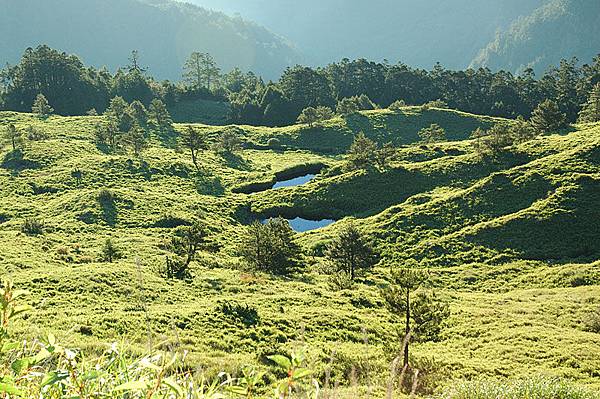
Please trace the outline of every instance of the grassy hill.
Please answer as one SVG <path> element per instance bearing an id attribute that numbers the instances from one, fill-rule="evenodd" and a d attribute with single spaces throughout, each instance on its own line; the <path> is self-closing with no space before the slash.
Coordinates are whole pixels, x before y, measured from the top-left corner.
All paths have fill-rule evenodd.
<path id="1" fill-rule="evenodd" d="M 234 130 L 246 143 L 246 149 L 227 157 L 203 150 L 197 172 L 189 155 L 173 146 L 174 137 L 152 137 L 150 146 L 139 158 L 130 153 L 104 154 L 93 142 L 93 130 L 102 117 L 51 117 L 43 121 L 29 114 L 0 112 L 0 127 L 14 122 L 18 128 L 34 127 L 46 133 L 47 139 L 28 142 L 20 157 L 3 148 L 0 157 L 0 271 L 31 292 L 34 311 L 19 331 L 30 336 L 29 324 L 53 331 L 62 343 L 99 351 L 107 341 L 126 341 L 130 352 L 140 353 L 153 343 L 188 351 L 186 364 L 211 376 L 222 370 L 233 372 L 245 364 L 264 364 L 265 356 L 305 345 L 310 362 L 321 378 L 330 363 L 333 379 L 349 385 L 354 371 L 358 385 L 383 387 L 399 343 L 396 325 L 383 305 L 379 290 L 389 276 L 388 264 L 417 264 L 431 269 L 433 284 L 451 304 L 451 316 L 439 342 L 415 345 L 414 355 L 421 366 L 428 364 L 434 379 L 448 385 L 453 379 L 521 377 L 540 374 L 567 378 L 596 389 L 600 388 L 600 336 L 585 329 L 590 313 L 600 305 L 599 232 L 593 222 L 600 219 L 600 125 L 579 125 L 569 133 L 544 136 L 507 150 L 494 158 L 480 158 L 467 138 L 476 127 L 489 127 L 496 119 L 447 110 L 406 108 L 402 112 L 374 111 L 326 122 L 322 127 L 293 126 L 284 128 L 196 125 L 213 138 L 226 129 Z M 257 214 L 279 214 L 290 216 L 333 217 L 341 220 L 327 228 L 302 234 L 297 239 L 307 251 L 305 273 L 288 279 L 244 272 L 234 250 L 242 228 Z M 318 251 L 349 215 L 358 218 L 357 224 L 382 248 L 385 261 L 351 290 L 332 290 Z M 157 271 L 167 254 L 163 244 L 174 227 L 194 218 L 202 219 L 210 230 L 211 248 L 193 264 L 193 279 L 189 282 L 163 279 Z M 344 172 L 342 154 L 359 130 L 381 142 L 390 141 L 400 146 L 391 168 L 384 172 Z M 248 195 L 231 191 L 243 184 L 268 180 L 285 172 L 317 164 L 329 165 L 316 179 L 302 186 Z M 450 142 L 425 146 L 415 144 L 417 130 L 434 122 L 446 128 Z M 255 308 L 258 317 L 250 321 L 222 312 L 225 301 Z M 109 236 L 123 252 L 124 258 L 112 264 L 101 261 L 101 247 Z M 25 218 L 36 218 L 43 223 L 42 234 L 28 235 L 21 231 Z M 270 138 L 278 138 L 284 149 L 269 149 L 266 145 Z M 83 172 L 80 182 L 73 175 L 76 170 Z M 114 200 L 102 201 L 108 190 Z"/>

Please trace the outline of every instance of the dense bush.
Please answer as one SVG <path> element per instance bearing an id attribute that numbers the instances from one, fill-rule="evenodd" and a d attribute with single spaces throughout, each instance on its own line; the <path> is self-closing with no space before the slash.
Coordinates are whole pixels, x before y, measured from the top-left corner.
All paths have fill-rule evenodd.
<path id="1" fill-rule="evenodd" d="M 26 218 L 23 223 L 21 227 L 21 231 L 26 234 L 34 236 L 43 234 L 44 230 L 44 222 L 36 218 Z"/>
<path id="2" fill-rule="evenodd" d="M 245 304 L 241 304 L 233 302 L 225 302 L 217 306 L 217 310 L 224 315 L 242 323 L 246 326 L 250 326 L 258 324 L 260 322 L 260 318 L 256 307 Z"/>
<path id="3" fill-rule="evenodd" d="M 299 267 L 299 258 L 301 254 L 301 248 L 295 241 L 295 234 L 286 219 L 280 218 L 270 219 L 264 223 L 257 221 L 248 226 L 244 235 L 238 246 L 238 253 L 253 270 L 265 272 L 280 275 L 285 275 L 290 273 Z"/>

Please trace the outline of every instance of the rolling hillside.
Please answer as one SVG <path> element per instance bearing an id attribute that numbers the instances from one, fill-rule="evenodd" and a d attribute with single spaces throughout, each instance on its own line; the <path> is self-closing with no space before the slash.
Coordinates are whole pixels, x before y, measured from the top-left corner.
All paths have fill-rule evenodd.
<path id="1" fill-rule="evenodd" d="M 298 345 L 305 346 L 320 378 L 332 364 L 332 378 L 350 384 L 354 372 L 359 385 L 383 386 L 398 343 L 397 328 L 384 306 L 379 291 L 389 277 L 389 265 L 419 264 L 430 268 L 434 286 L 451 303 L 451 316 L 438 342 L 414 345 L 414 358 L 435 363 L 439 381 L 449 385 L 453 378 L 526 376 L 538 373 L 569 378 L 581 384 L 600 389 L 599 334 L 586 330 L 587 315 L 600 304 L 599 231 L 592 223 L 600 218 L 600 125 L 579 125 L 563 135 L 552 134 L 507 149 L 495 158 L 480 158 L 468 136 L 477 127 L 488 127 L 500 120 L 447 110 L 406 107 L 401 112 L 373 111 L 329 121 L 320 129 L 300 125 L 283 128 L 195 125 L 213 140 L 222 130 L 232 131 L 246 143 L 246 148 L 228 157 L 202 150 L 197 171 L 188 153 L 173 146 L 175 136 L 152 135 L 150 147 L 139 158 L 130 153 L 105 154 L 93 141 L 94 127 L 104 117 L 57 117 L 42 120 L 30 114 L 0 112 L 0 128 L 12 123 L 22 130 L 31 126 L 46 133 L 46 139 L 28 142 L 19 157 L 4 148 L 0 153 L 0 269 L 31 293 L 35 307 L 27 322 L 55 332 L 61 342 L 94 351 L 113 340 L 128 341 L 130 352 L 141 353 L 150 344 L 173 345 L 188 352 L 186 364 L 214 376 L 221 370 L 233 372 L 245 364 L 264 364 L 265 355 L 287 352 Z M 298 235 L 298 241 L 307 252 L 305 273 L 287 279 L 245 272 L 235 251 L 241 229 L 255 217 L 279 213 L 289 216 L 333 217 L 340 220 L 327 228 Z M 352 215 L 358 226 L 379 244 L 384 261 L 350 290 L 331 289 L 321 256 L 324 243 Z M 193 264 L 193 279 L 186 281 L 164 279 L 157 271 L 165 259 L 164 243 L 174 228 L 195 218 L 203 220 L 210 230 L 210 246 Z M 400 146 L 390 168 L 384 172 L 344 171 L 342 156 L 354 134 L 360 130 L 381 142 L 391 141 Z M 273 178 L 280 172 L 319 162 L 329 167 L 306 185 L 248 195 L 231 192 L 241 184 Z M 450 142 L 427 145 L 416 144 L 416 131 L 434 121 L 446 128 Z M 230 317 L 221 310 L 222 303 L 238 303 L 256 309 L 258 317 L 249 322 Z M 123 258 L 110 264 L 101 259 L 102 244 L 110 236 L 123 253 Z M 21 230 L 26 218 L 36 218 L 43 223 L 42 234 L 28 235 Z M 264 145 L 272 138 L 279 138 L 284 148 L 273 150 Z M 101 200 L 109 190 L 112 202 Z"/>

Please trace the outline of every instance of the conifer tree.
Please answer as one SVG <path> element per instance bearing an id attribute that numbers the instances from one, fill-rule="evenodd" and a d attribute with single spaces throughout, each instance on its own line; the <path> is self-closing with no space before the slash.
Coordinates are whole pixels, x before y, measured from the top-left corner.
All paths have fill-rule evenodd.
<path id="1" fill-rule="evenodd" d="M 219 79 L 220 74 L 220 70 L 211 54 L 205 53 L 193 52 L 185 63 L 184 66 L 184 72 L 183 77 L 191 86 L 197 89 L 204 87 L 211 91 L 211 85 Z"/>
<path id="2" fill-rule="evenodd" d="M 4 134 L 4 138 L 7 143 L 12 147 L 12 151 L 15 152 L 19 148 L 22 143 L 23 139 L 22 132 L 17 129 L 15 125 L 11 123 L 7 125 Z"/>
<path id="3" fill-rule="evenodd" d="M 419 137 L 426 143 L 433 143 L 443 141 L 446 139 L 445 131 L 442 127 L 437 124 L 431 124 L 429 127 L 421 129 L 418 133 Z"/>
<path id="4" fill-rule="evenodd" d="M 156 127 L 159 131 L 164 132 L 171 130 L 173 121 L 169 112 L 166 106 L 162 100 L 156 98 L 152 100 L 150 105 L 148 115 L 149 119 Z"/>
<path id="5" fill-rule="evenodd" d="M 411 341 L 431 341 L 437 339 L 443 323 L 449 316 L 450 312 L 448 304 L 438 299 L 434 293 L 424 291 L 420 288 L 430 279 L 427 273 L 418 269 L 404 268 L 392 272 L 390 284 L 382 293 L 386 306 L 391 313 L 398 318 L 404 319 L 405 331 L 403 339 L 404 349 L 404 366 L 409 367 L 409 346 Z"/>
<path id="6" fill-rule="evenodd" d="M 312 107 L 306 107 L 299 116 L 297 121 L 302 124 L 306 124 L 310 127 L 314 127 L 312 126 L 319 120 L 319 116 L 316 108 Z"/>
<path id="7" fill-rule="evenodd" d="M 32 106 L 32 113 L 37 114 L 40 118 L 45 118 L 54 112 L 54 109 L 51 107 L 46 98 L 43 94 L 38 94 L 36 97 Z"/>
<path id="8" fill-rule="evenodd" d="M 114 123 L 119 131 L 125 133 L 129 131 L 133 125 L 134 119 L 130 112 L 130 109 L 128 103 L 121 97 L 117 96 L 112 98 L 109 105 L 104 114 Z"/>
<path id="9" fill-rule="evenodd" d="M 582 110 L 580 111 L 578 121 L 581 123 L 592 122 L 596 122 L 600 121 L 600 83 L 597 83 L 593 88 L 586 103 L 583 106 Z"/>
<path id="10" fill-rule="evenodd" d="M 106 240 L 102 249 L 103 261 L 110 263 L 111 263 L 115 260 L 119 259 L 121 256 L 121 252 L 114 244 L 111 238 L 106 239 Z"/>
<path id="11" fill-rule="evenodd" d="M 141 125 L 145 125 L 147 123 L 148 115 L 146 108 L 143 103 L 138 100 L 134 100 L 129 106 L 129 112 L 132 117 Z"/>
<path id="12" fill-rule="evenodd" d="M 197 156 L 199 150 L 206 149 L 207 147 L 206 141 L 203 135 L 191 126 L 189 126 L 181 133 L 180 140 L 180 144 L 189 149 L 191 152 L 192 161 L 196 168 L 199 169 L 198 161 Z"/>
<path id="13" fill-rule="evenodd" d="M 295 241 L 295 233 L 290 226 L 287 220 L 280 218 L 275 218 L 263 223 L 256 221 L 248 227 L 238 247 L 238 252 L 246 262 L 253 270 L 266 272 L 278 275 L 286 275 L 290 273 L 299 266 L 298 260 L 301 254 L 301 248 Z"/>
<path id="14" fill-rule="evenodd" d="M 127 135 L 127 140 L 131 145 L 133 149 L 136 156 L 139 156 L 141 153 L 147 146 L 146 132 L 140 125 L 136 120 Z"/>
<path id="15" fill-rule="evenodd" d="M 364 133 L 360 132 L 355 138 L 348 151 L 346 157 L 349 165 L 351 169 L 365 169 L 371 166 L 376 162 L 377 152 L 377 144 L 372 140 L 366 137 Z"/>
<path id="16" fill-rule="evenodd" d="M 377 262 L 377 257 L 372 247 L 363 234 L 357 228 L 352 222 L 343 227 L 328 245 L 325 252 L 325 256 L 334 267 L 334 271 L 338 273 L 345 273 L 353 282 L 360 271 L 372 269 Z"/>
<path id="17" fill-rule="evenodd" d="M 319 106 L 315 108 L 318 116 L 318 121 L 323 121 L 327 120 L 332 119 L 335 115 L 333 111 L 330 107 L 324 106 Z"/>
<path id="18" fill-rule="evenodd" d="M 544 102 L 540 103 L 536 109 L 534 110 L 530 119 L 530 123 L 536 132 L 543 134 L 557 131 L 567 126 L 566 115 L 561 112 L 556 102 L 549 100 L 545 100 Z"/>

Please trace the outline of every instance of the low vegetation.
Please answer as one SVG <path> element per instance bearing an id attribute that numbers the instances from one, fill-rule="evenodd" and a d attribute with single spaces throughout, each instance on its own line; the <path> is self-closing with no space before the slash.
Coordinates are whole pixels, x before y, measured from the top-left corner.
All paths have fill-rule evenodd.
<path id="1" fill-rule="evenodd" d="M 82 117 L 40 116 L 13 112 L 0 112 L 0 124 L 8 136 L 0 155 L 0 230 L 2 271 L 30 293 L 26 302 L 34 305 L 24 320 L 10 321 L 10 337 L 21 344 L 3 358 L 6 379 L 26 396 L 57 397 L 60 388 L 72 396 L 104 391 L 108 397 L 178 395 L 177 387 L 191 387 L 197 397 L 236 396 L 269 397 L 291 388 L 285 374 L 301 368 L 291 396 L 316 395 L 316 382 L 321 396 L 380 397 L 408 394 L 454 398 L 476 397 L 503 387 L 509 396 L 528 383 L 539 392 L 564 387 L 565 398 L 592 398 L 598 386 L 599 351 L 596 324 L 598 304 L 598 232 L 588 222 L 597 218 L 600 130 L 594 123 L 570 126 L 559 133 L 532 134 L 530 122 L 483 117 L 440 108 L 402 107 L 396 111 L 377 109 L 319 122 L 320 126 L 297 125 L 279 128 L 171 123 L 160 104 L 145 112 L 138 104 L 115 101 L 143 131 L 145 145 L 137 151 L 129 140 L 100 143 L 96 132 L 110 124 L 125 138 L 130 132 L 117 126 L 130 118 L 116 113 Z M 337 220 L 326 228 L 298 234 L 280 217 Z M 422 143 L 418 133 L 436 122 L 445 132 L 445 141 Z M 303 185 L 271 190 L 273 182 L 314 173 L 316 177 Z M 15 371 L 10 365 L 23 357 L 35 359 Z M 40 360 L 34 358 L 49 347 L 63 348 Z M 252 185 L 266 190 L 246 195 L 240 188 Z M 31 129 L 45 133 L 41 139 L 25 133 Z M 14 149 L 10 137 L 22 132 Z M 523 377 L 541 375 L 535 384 Z M 121 342 L 107 352 L 107 342 Z M 48 375 L 57 380 L 42 386 Z"/>

